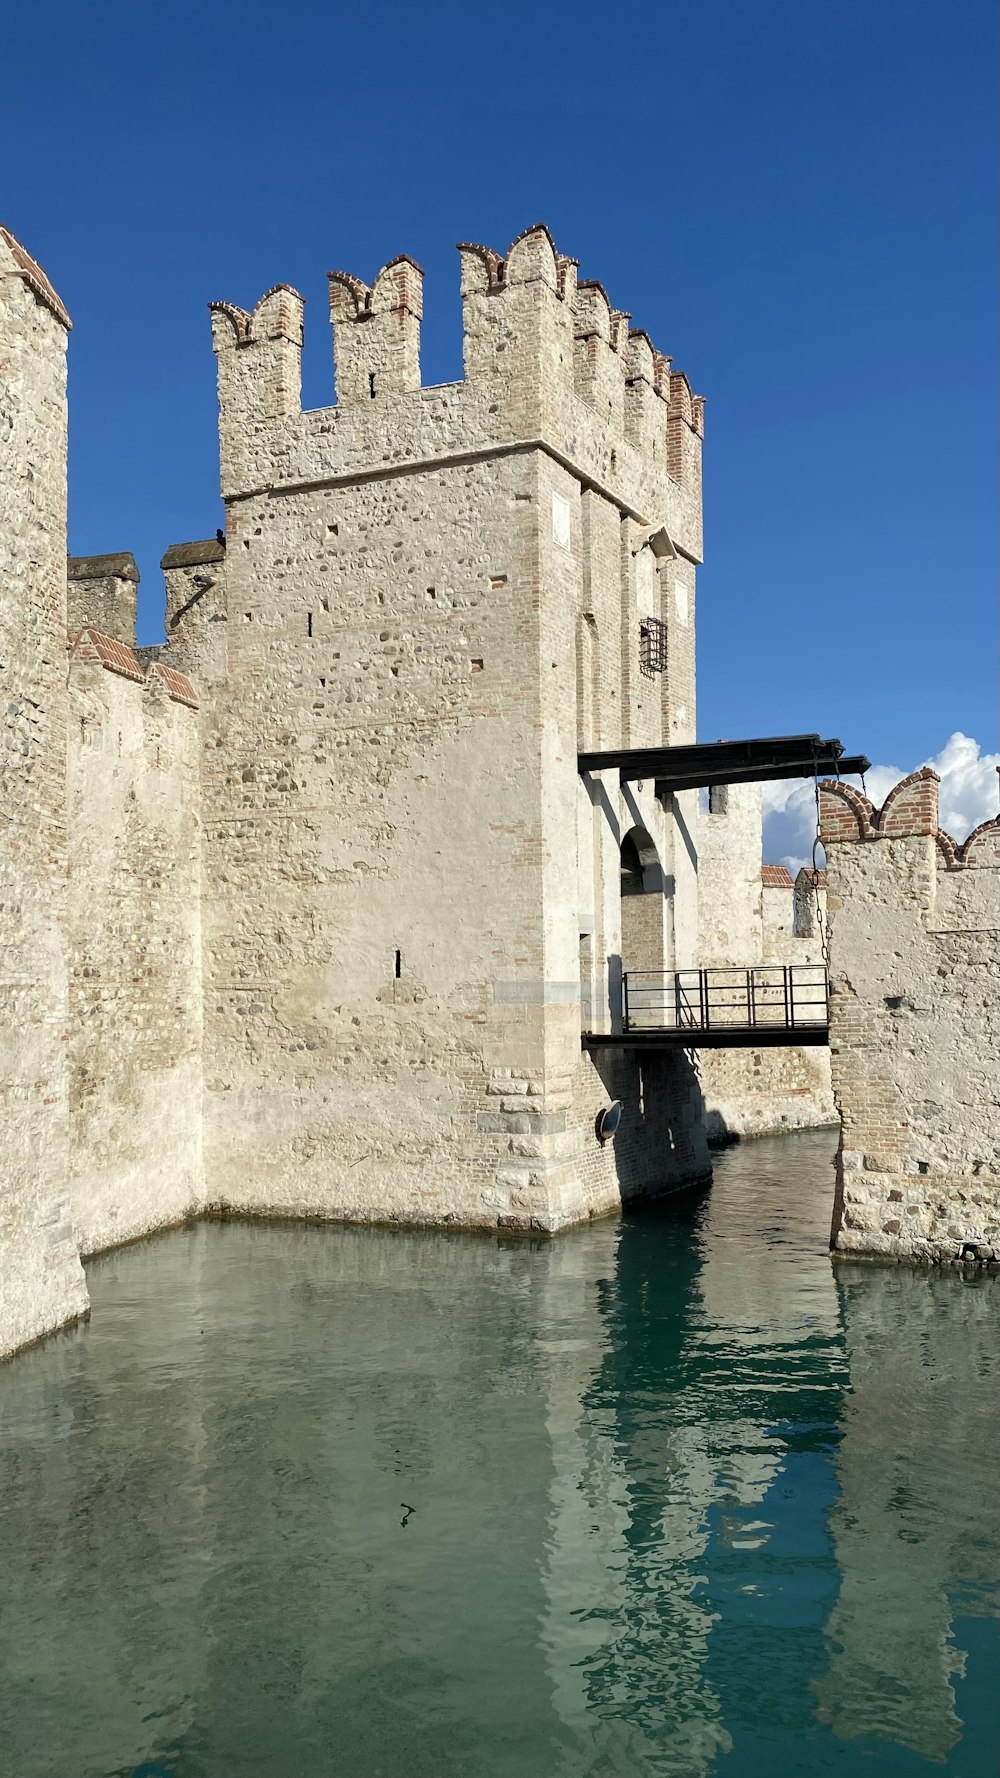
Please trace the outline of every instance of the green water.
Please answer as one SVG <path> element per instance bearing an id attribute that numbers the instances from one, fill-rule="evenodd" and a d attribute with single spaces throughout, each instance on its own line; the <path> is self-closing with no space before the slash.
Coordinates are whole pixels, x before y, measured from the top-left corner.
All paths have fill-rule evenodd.
<path id="1" fill-rule="evenodd" d="M 997 1755 L 997 1498 L 994 1459 L 1000 1280 L 832 1263 L 825 1250 L 832 1185 L 830 1135 L 748 1144 L 721 1159 L 713 1190 L 547 1242 L 283 1225 L 200 1225 L 92 1263 L 93 1320 L 0 1367 L 0 1776 L 8 1778 L 612 1778 L 943 1773 L 993 1778 Z"/>

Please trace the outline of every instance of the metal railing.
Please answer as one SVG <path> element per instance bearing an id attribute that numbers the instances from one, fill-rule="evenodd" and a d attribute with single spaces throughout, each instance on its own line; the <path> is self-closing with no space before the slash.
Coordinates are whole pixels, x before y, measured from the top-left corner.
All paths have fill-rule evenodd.
<path id="1" fill-rule="evenodd" d="M 814 1027 L 828 1024 L 828 984 L 823 965 L 759 966 L 743 968 L 719 967 L 664 972 L 626 971 L 622 979 L 624 1031 L 683 1029 L 702 1032 L 737 1027 L 741 1029 Z"/>

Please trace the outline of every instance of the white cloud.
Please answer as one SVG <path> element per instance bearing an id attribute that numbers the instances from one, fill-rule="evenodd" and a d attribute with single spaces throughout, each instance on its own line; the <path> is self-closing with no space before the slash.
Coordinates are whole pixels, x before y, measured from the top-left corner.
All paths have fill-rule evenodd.
<path id="1" fill-rule="evenodd" d="M 998 754 L 982 754 L 978 742 L 960 732 L 954 732 L 936 756 L 917 764 L 928 764 L 940 775 L 940 825 L 957 840 L 963 840 L 976 825 L 998 814 Z M 786 780 L 762 784 L 763 834 L 763 856 L 766 861 L 784 863 L 793 876 L 801 865 L 811 863 L 816 827 L 815 791 L 812 781 Z M 865 787 L 870 800 L 879 807 L 894 784 L 907 775 L 906 769 L 875 765 L 866 775 Z M 861 787 L 859 778 L 846 780 Z"/>

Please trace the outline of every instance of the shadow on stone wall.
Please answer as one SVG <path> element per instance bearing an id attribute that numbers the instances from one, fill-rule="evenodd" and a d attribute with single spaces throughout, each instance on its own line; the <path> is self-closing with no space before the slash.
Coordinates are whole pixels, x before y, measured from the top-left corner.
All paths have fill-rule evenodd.
<path id="1" fill-rule="evenodd" d="M 609 1098 L 623 1102 L 621 1121 L 614 1139 L 614 1162 L 623 1205 L 638 1198 L 649 1198 L 710 1179 L 711 1165 L 704 1123 L 704 1103 L 696 1067 L 690 1052 L 666 1051 L 637 1055 L 634 1051 L 605 1051 L 593 1053 L 592 1062 Z"/>
<path id="2" fill-rule="evenodd" d="M 706 1139 L 709 1149 L 716 1150 L 734 1146 L 743 1140 L 742 1133 L 731 1128 L 722 1113 L 716 1109 L 709 1109 L 704 1115 Z"/>

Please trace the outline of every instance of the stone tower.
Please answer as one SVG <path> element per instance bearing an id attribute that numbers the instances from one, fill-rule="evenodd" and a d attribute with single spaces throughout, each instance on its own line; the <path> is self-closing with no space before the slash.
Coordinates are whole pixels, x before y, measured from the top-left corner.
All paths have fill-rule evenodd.
<path id="1" fill-rule="evenodd" d="M 65 1044 L 67 989 L 66 918 L 66 339 L 70 318 L 41 268 L 7 230 L 0 227 L 0 675 L 3 717 L 0 729 L 0 909 L 4 932 L 4 964 L 0 1008 L 0 1353 L 86 1312 L 87 1294 L 69 1213 L 67 1167 L 68 1140 Z"/>
<path id="2" fill-rule="evenodd" d="M 683 377 L 535 225 L 502 256 L 482 246 L 461 247 L 465 380 L 422 388 L 418 366 L 423 274 L 405 255 L 384 267 L 370 286 L 345 273 L 330 273 L 337 405 L 303 412 L 300 399 L 303 299 L 286 285 L 270 290 L 252 311 L 213 304 L 227 549 L 168 562 L 168 622 L 174 656 L 203 686 L 205 1177 L 209 1201 L 249 1211 L 551 1229 L 707 1170 L 695 1078 L 685 1057 L 584 1056 L 580 1029 L 614 1029 L 621 969 L 693 964 L 697 941 L 694 792 L 658 803 L 652 783 L 619 789 L 617 772 L 580 777 L 577 750 L 694 739 L 694 574 L 701 552 L 701 404 Z M 625 1102 L 618 1143 L 601 1147 L 593 1126 L 611 1095 Z"/>

